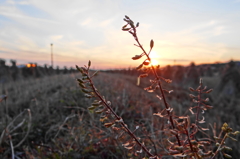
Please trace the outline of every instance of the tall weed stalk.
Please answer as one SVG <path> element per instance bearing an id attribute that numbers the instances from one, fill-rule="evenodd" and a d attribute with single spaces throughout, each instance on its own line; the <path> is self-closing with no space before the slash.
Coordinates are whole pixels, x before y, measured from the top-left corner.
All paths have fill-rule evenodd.
<path id="1" fill-rule="evenodd" d="M 94 112 L 101 115 L 100 118 L 106 128 L 111 128 L 115 132 L 120 133 L 123 131 L 127 133 L 132 138 L 121 145 L 129 150 L 136 158 L 140 158 L 140 154 L 145 153 L 145 156 L 151 159 L 157 159 L 169 156 L 177 158 L 183 158 L 200 159 L 205 158 L 212 159 L 218 156 L 223 156 L 227 158 L 232 158 L 227 152 L 233 149 L 226 145 L 225 140 L 230 139 L 236 142 L 236 140 L 233 136 L 239 135 L 239 131 L 233 131 L 231 127 L 226 123 L 224 123 L 219 134 L 211 137 L 208 133 L 209 129 L 205 128 L 206 124 L 204 112 L 214 107 L 207 104 L 209 100 L 208 98 L 203 98 L 205 94 L 210 94 L 213 90 L 203 86 L 203 81 L 201 78 L 197 89 L 191 88 L 188 89 L 192 92 L 189 96 L 194 104 L 195 105 L 188 108 L 192 116 L 187 115 L 177 116 L 174 110 L 174 107 L 170 105 L 166 98 L 166 94 L 170 94 L 174 90 L 167 90 L 163 88 L 162 82 L 171 83 L 172 79 L 167 79 L 159 75 L 158 72 L 161 66 L 155 66 L 150 62 L 152 61 L 150 54 L 154 46 L 154 41 L 150 40 L 150 47 L 148 52 L 142 45 L 137 35 L 137 28 L 139 27 L 139 23 L 134 24 L 134 22 L 127 16 L 125 16 L 124 20 L 127 24 L 122 27 L 122 30 L 127 32 L 132 35 L 136 43 L 135 46 L 141 50 L 141 54 L 136 55 L 131 59 L 135 60 L 144 59 L 136 69 L 141 70 L 142 74 L 138 78 L 138 82 L 142 78 L 146 78 L 150 74 L 154 74 L 154 79 L 150 79 L 150 86 L 143 89 L 149 92 L 154 92 L 159 100 L 159 104 L 163 104 L 165 108 L 159 112 L 153 113 L 156 117 L 162 118 L 167 122 L 164 126 L 162 131 L 167 142 L 164 142 L 164 151 L 160 151 L 153 153 L 135 133 L 139 126 L 136 126 L 134 130 L 131 130 L 124 121 L 124 119 L 115 112 L 110 101 L 107 100 L 96 88 L 92 79 L 98 72 L 92 73 L 90 69 L 91 61 L 89 61 L 87 66 L 81 67 L 75 66 L 82 73 L 82 78 L 77 79 L 80 87 L 85 94 L 85 98 L 93 98 L 95 99 L 89 108 L 89 111 Z M 153 145 L 156 141 L 152 141 Z"/>

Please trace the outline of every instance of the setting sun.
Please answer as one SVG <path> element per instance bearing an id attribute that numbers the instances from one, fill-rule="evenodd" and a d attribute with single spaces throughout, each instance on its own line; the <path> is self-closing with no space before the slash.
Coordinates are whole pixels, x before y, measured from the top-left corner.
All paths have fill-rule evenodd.
<path id="1" fill-rule="evenodd" d="M 151 62 L 151 64 L 155 66 L 155 65 L 159 65 L 159 61 L 155 60 L 157 59 L 152 59 Z"/>
<path id="2" fill-rule="evenodd" d="M 159 59 L 160 56 L 157 52 L 153 51 L 150 53 L 151 63 L 153 65 L 159 65 L 160 64 L 158 60 L 156 59 Z"/>

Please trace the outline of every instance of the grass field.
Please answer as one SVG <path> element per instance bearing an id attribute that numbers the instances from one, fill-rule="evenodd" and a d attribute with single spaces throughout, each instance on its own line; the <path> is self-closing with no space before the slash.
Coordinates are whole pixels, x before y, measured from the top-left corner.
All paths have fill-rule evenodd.
<path id="1" fill-rule="evenodd" d="M 80 74 L 69 74 L 67 75 L 60 75 L 7 83 L 1 85 L 1 94 L 7 95 L 7 99 L 2 101 L 0 104 L 1 121 L 0 126 L 1 137 L 0 158 L 7 158 L 11 156 L 13 149 L 16 156 L 20 158 L 51 158 L 128 158 L 135 157 L 121 145 L 130 138 L 124 132 L 122 135 L 104 127 L 100 119 L 100 115 L 93 113 L 87 109 L 91 105 L 91 100 L 84 97 L 76 81 Z M 134 130 L 136 125 L 141 126 L 140 130 L 136 131 L 136 135 L 140 136 L 147 146 L 151 148 L 154 153 L 164 153 L 164 149 L 162 146 L 166 141 L 162 137 L 163 133 L 162 129 L 166 123 L 160 118 L 151 114 L 160 112 L 164 107 L 157 99 L 154 93 L 149 93 L 142 90 L 148 83 L 147 79 L 142 80 L 139 86 L 136 85 L 137 81 L 137 76 L 122 74 L 114 74 L 101 72 L 95 77 L 94 81 L 97 88 L 105 97 L 113 103 L 112 107 L 124 120 L 129 125 L 130 129 Z M 240 101 L 239 98 L 225 95 L 223 93 L 213 92 L 210 98 L 209 104 L 215 107 L 205 113 L 205 117 L 208 123 L 204 126 L 210 128 L 209 135 L 220 130 L 222 123 L 227 122 L 235 130 L 240 130 L 240 124 L 239 119 L 240 109 L 239 105 Z M 194 104 L 189 97 L 190 91 L 186 88 L 179 86 L 168 84 L 167 88 L 175 90 L 172 94 L 167 97 L 171 104 L 175 109 L 176 115 L 185 114 L 190 114 L 188 108 Z M 210 88 L 215 88 L 221 77 L 204 77 L 203 82 Z M 240 146 L 239 142 L 229 142 L 234 151 L 228 153 L 235 157 L 240 155 L 238 148 Z M 31 118 L 30 116 L 27 110 L 30 110 Z"/>

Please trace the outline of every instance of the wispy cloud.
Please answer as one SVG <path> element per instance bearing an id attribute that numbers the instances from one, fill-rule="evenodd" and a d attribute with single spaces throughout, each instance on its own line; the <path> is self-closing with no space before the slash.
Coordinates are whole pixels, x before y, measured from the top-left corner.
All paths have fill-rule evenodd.
<path id="1" fill-rule="evenodd" d="M 168 59 L 185 60 L 187 61 L 196 60 L 200 62 L 209 61 L 223 60 L 227 58 L 240 58 L 238 53 L 240 37 L 240 7 L 236 3 L 240 0 L 232 1 L 225 1 L 220 3 L 216 0 L 214 5 L 210 2 L 203 1 L 191 2 L 184 3 L 187 1 L 180 2 L 176 0 L 172 3 L 167 1 L 158 1 L 152 0 L 135 3 L 125 0 L 107 1 L 109 0 L 94 0 L 82 1 L 74 0 L 70 1 L 64 0 L 53 1 L 43 0 L 8 0 L 0 2 L 0 41 L 1 57 L 9 59 L 14 58 L 21 60 L 25 59 L 42 63 L 49 63 L 50 44 L 53 43 L 53 46 L 56 64 L 67 65 L 73 65 L 77 63 L 84 63 L 84 61 L 93 60 L 99 68 L 108 67 L 116 67 L 122 65 L 134 65 L 138 62 L 132 62 L 131 57 L 140 53 L 138 48 L 133 46 L 135 40 L 126 32 L 121 32 L 121 26 L 125 24 L 122 19 L 125 14 L 129 15 L 133 20 L 140 21 L 140 25 L 138 34 L 143 45 L 148 48 L 150 39 L 154 39 L 155 43 L 154 51 L 160 54 L 159 59 L 167 63 Z"/>

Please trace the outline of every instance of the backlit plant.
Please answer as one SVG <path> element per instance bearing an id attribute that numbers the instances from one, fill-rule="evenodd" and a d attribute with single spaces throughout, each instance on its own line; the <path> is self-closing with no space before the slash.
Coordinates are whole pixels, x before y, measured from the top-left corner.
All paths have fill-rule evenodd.
<path id="1" fill-rule="evenodd" d="M 83 67 L 75 66 L 82 73 L 82 78 L 78 78 L 79 85 L 84 93 L 86 98 L 93 98 L 95 99 L 92 104 L 88 109 L 93 112 L 100 114 L 100 119 L 106 128 L 110 128 L 115 132 L 120 134 L 124 131 L 132 138 L 121 145 L 129 150 L 135 157 L 139 158 L 140 154 L 145 153 L 148 158 L 161 158 L 165 156 L 172 156 L 178 158 L 186 158 L 199 159 L 206 158 L 213 159 L 220 155 L 221 155 L 227 158 L 233 158 L 226 152 L 232 150 L 232 149 L 225 144 L 226 139 L 237 140 L 233 137 L 240 133 L 237 131 L 233 131 L 231 127 L 226 123 L 223 124 L 221 131 L 218 135 L 214 134 L 214 136 L 210 137 L 207 132 L 209 129 L 204 127 L 204 123 L 206 123 L 204 116 L 205 111 L 214 107 L 207 104 L 209 100 L 208 98 L 204 98 L 205 95 L 211 93 L 214 89 L 207 89 L 207 87 L 202 85 L 204 80 L 200 79 L 199 86 L 195 89 L 190 87 L 189 89 L 193 94 L 188 95 L 194 104 L 194 105 L 189 108 L 191 115 L 186 115 L 178 116 L 175 112 L 174 107 L 170 105 L 166 98 L 166 94 L 170 94 L 174 90 L 167 90 L 162 88 L 162 82 L 171 83 L 172 79 L 167 79 L 158 75 L 159 66 L 155 66 L 151 63 L 152 59 L 149 57 L 154 46 L 154 41 L 150 40 L 150 48 L 148 52 L 142 46 L 137 35 L 137 28 L 139 27 L 139 23 L 135 23 L 127 16 L 125 16 L 124 20 L 127 24 L 122 27 L 122 30 L 131 34 L 136 42 L 135 46 L 141 50 L 141 54 L 136 55 L 131 59 L 136 60 L 144 59 L 136 69 L 143 73 L 138 76 L 138 84 L 141 78 L 145 78 L 149 76 L 149 74 L 153 74 L 154 78 L 150 80 L 150 86 L 143 89 L 149 92 L 154 92 L 159 100 L 160 105 L 162 102 L 165 108 L 160 112 L 155 112 L 153 115 L 157 117 L 162 118 L 166 121 L 162 131 L 164 132 L 166 141 L 164 146 L 164 152 L 154 153 L 145 145 L 141 138 L 135 135 L 135 131 L 140 128 L 137 125 L 134 130 L 131 130 L 124 121 L 124 119 L 115 112 L 110 101 L 109 101 L 102 96 L 95 86 L 92 80 L 97 73 L 98 72 L 92 73 L 90 69 L 91 61 L 89 61 L 88 65 Z"/>

